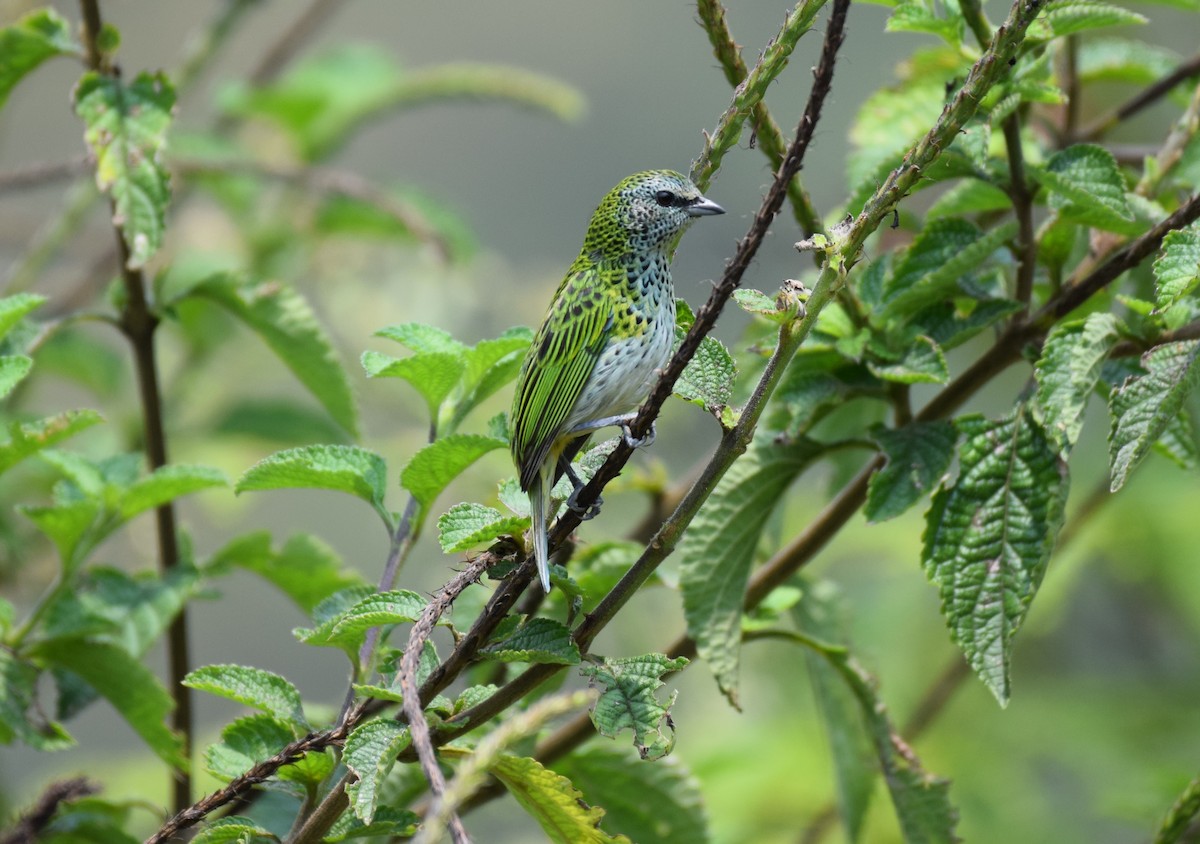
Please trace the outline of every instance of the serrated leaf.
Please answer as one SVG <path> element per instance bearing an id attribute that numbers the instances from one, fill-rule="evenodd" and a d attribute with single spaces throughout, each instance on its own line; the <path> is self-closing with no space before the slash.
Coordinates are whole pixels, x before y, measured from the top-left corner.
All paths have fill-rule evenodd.
<path id="1" fill-rule="evenodd" d="M 493 450 L 507 447 L 508 443 L 501 438 L 472 434 L 450 434 L 434 441 L 417 452 L 402 471 L 400 482 L 424 508 L 429 508 L 448 484 L 483 455 Z"/>
<path id="2" fill-rule="evenodd" d="M 1100 380 L 1103 365 L 1119 336 L 1117 318 L 1110 313 L 1096 312 L 1084 319 L 1056 325 L 1047 336 L 1034 372 L 1038 382 L 1038 400 L 1047 434 L 1051 436 L 1062 450 L 1069 450 L 1077 440 L 1083 424 L 1083 415 L 1088 401 Z"/>
<path id="3" fill-rule="evenodd" d="M 296 738 L 288 725 L 268 714 L 261 713 L 236 719 L 222 729 L 221 741 L 208 746 L 205 753 L 205 768 L 214 776 L 223 781 L 229 781 L 242 775 L 253 766 L 275 755 Z"/>
<path id="4" fill-rule="evenodd" d="M 17 509 L 55 544 L 65 568 L 72 572 L 81 561 L 75 558 L 90 528 L 95 524 L 100 513 L 100 508 L 97 502 L 89 500 L 71 502 L 46 506 L 24 505 Z"/>
<path id="5" fill-rule="evenodd" d="M 937 482 L 947 471 L 954 456 L 958 433 L 952 424 L 945 422 L 913 423 L 898 429 L 879 428 L 870 435 L 880 446 L 887 459 L 885 466 L 873 475 L 869 482 L 865 514 L 869 522 L 880 522 L 902 514 L 933 489 Z"/>
<path id="6" fill-rule="evenodd" d="M 189 294 L 210 300 L 244 323 L 264 341 L 337 423 L 353 436 L 358 436 L 358 412 L 346 374 L 338 358 L 331 339 L 321 325 L 308 301 L 292 287 L 280 281 L 253 281 L 222 272 L 193 287 Z"/>
<path id="7" fill-rule="evenodd" d="M 385 460 L 374 452 L 355 446 L 333 445 L 314 445 L 280 451 L 263 459 L 246 471 L 238 481 L 234 489 L 238 494 L 247 491 L 291 488 L 324 489 L 349 493 L 370 503 L 382 514 L 386 514 L 384 507 L 387 469 Z"/>
<path id="8" fill-rule="evenodd" d="M 295 632 L 300 641 L 311 645 L 340 647 L 353 655 L 360 647 L 369 629 L 377 626 L 413 622 L 419 617 L 427 602 L 420 596 L 408 590 L 395 590 L 369 595 L 310 630 L 299 629 Z"/>
<path id="9" fill-rule="evenodd" d="M 410 739 L 407 729 L 393 719 L 374 719 L 358 726 L 346 739 L 343 755 L 343 762 L 355 775 L 357 779 L 347 787 L 353 813 L 365 824 L 371 824 L 377 810 L 382 784 L 400 752 L 409 745 Z"/>
<path id="10" fill-rule="evenodd" d="M 774 300 L 761 291 L 749 288 L 739 288 L 733 294 L 733 299 L 738 306 L 748 313 L 763 317 L 774 322 L 780 322 L 786 318 L 786 314 L 779 311 Z"/>
<path id="11" fill-rule="evenodd" d="M 252 820 L 241 816 L 228 816 L 209 822 L 192 840 L 193 844 L 256 844 L 263 841 L 272 842 L 279 841 L 275 835 Z"/>
<path id="12" fill-rule="evenodd" d="M 1169 232 L 1164 239 L 1160 253 L 1153 266 L 1157 295 L 1156 302 L 1158 311 L 1164 311 L 1190 294 L 1200 282 L 1200 229 L 1191 228 Z"/>
<path id="13" fill-rule="evenodd" d="M 933 220 L 927 224 L 908 249 L 883 288 L 883 319 L 907 315 L 957 293 L 960 279 L 984 264 L 989 256 L 1016 234 L 1016 223 L 1011 221 L 984 232 L 967 220 L 951 217 Z"/>
<path id="14" fill-rule="evenodd" d="M 415 322 L 389 326 L 375 332 L 375 336 L 386 338 L 402 345 L 416 353 L 447 353 L 459 356 L 465 353 L 468 347 L 456 339 L 448 332 L 434 326 Z"/>
<path id="15" fill-rule="evenodd" d="M 1086 83 L 1101 81 L 1148 85 L 1168 75 L 1179 63 L 1179 57 L 1171 50 L 1141 41 L 1122 38 L 1108 37 L 1081 40 L 1078 53 L 1078 73 L 1080 81 Z"/>
<path id="16" fill-rule="evenodd" d="M 439 543 L 445 553 L 457 553 L 490 543 L 502 536 L 518 535 L 528 527 L 528 516 L 507 516 L 494 508 L 474 503 L 460 503 L 453 506 L 438 519 Z"/>
<path id="17" fill-rule="evenodd" d="M 680 582 L 688 631 L 697 644 L 698 653 L 710 667 L 723 693 L 737 706 L 737 676 L 741 639 L 741 619 L 744 594 L 759 536 L 788 486 L 820 452 L 817 443 L 804 439 L 777 445 L 768 432 L 762 432 L 752 441 L 746 453 L 731 466 L 702 507 L 682 539 L 677 552 L 680 559 Z"/>
<path id="18" fill-rule="evenodd" d="M 79 676 L 108 701 L 159 758 L 173 767 L 186 768 L 189 762 L 182 753 L 182 739 L 166 725 L 165 720 L 174 705 L 170 695 L 154 674 L 122 648 L 103 642 L 59 639 L 40 642 L 35 651 L 48 663 L 67 669 Z"/>
<path id="19" fill-rule="evenodd" d="M 993 184 L 977 179 L 965 179 L 954 184 L 941 195 L 930 207 L 925 216 L 926 222 L 941 218 L 956 217 L 1005 210 L 1011 207 L 1012 199 L 1002 190 Z"/>
<path id="20" fill-rule="evenodd" d="M 253 707 L 302 729 L 307 728 L 300 695 L 294 685 L 280 675 L 259 668 L 227 664 L 205 666 L 191 672 L 182 680 L 182 684 L 191 688 L 220 696 Z"/>
<path id="21" fill-rule="evenodd" d="M 1110 407 L 1113 417 L 1109 438 L 1111 491 L 1115 492 L 1124 485 L 1130 472 L 1145 456 L 1181 410 L 1188 395 L 1200 380 L 1200 367 L 1196 364 L 1200 353 L 1200 341 L 1186 341 L 1161 345 L 1147 352 L 1141 359 L 1146 375 L 1130 377 L 1110 395 Z"/>
<path id="22" fill-rule="evenodd" d="M 664 685 L 662 675 L 681 670 L 689 661 L 682 657 L 671 659 L 661 654 L 653 654 L 617 659 L 606 659 L 598 664 L 582 664 L 580 673 L 605 688 L 591 711 L 591 720 L 600 734 L 612 738 L 626 728 L 634 732 L 634 744 L 643 760 L 656 760 L 670 753 L 674 745 L 674 728 L 669 711 L 677 695 L 672 694 L 664 706 L 654 693 Z M 663 733 L 664 725 L 670 734 Z"/>
<path id="23" fill-rule="evenodd" d="M 961 45 L 964 26 L 963 18 L 951 4 L 940 4 L 936 5 L 928 0 L 901 0 L 895 7 L 886 24 L 886 31 L 925 32 L 939 36 L 952 46 Z"/>
<path id="24" fill-rule="evenodd" d="M 0 30 L 0 109 L 4 105 L 11 91 L 22 78 L 46 60 L 58 55 L 82 53 L 80 47 L 71 37 L 69 24 L 57 13 L 49 8 L 29 13 L 12 24 Z"/>
<path id="25" fill-rule="evenodd" d="M 863 723 L 864 713 L 851 688 L 828 658 L 809 649 L 806 656 L 810 679 L 832 753 L 839 808 L 848 841 L 855 842 L 859 840 L 875 783 L 878 765 L 875 749 Z M 792 610 L 792 616 L 802 631 L 824 642 L 844 645 L 848 638 L 846 611 L 843 600 L 836 587 L 829 580 L 816 583 L 804 582 L 802 599 Z"/>
<path id="26" fill-rule="evenodd" d="M 0 357 L 0 400 L 8 395 L 16 385 L 26 377 L 32 368 L 33 360 L 25 355 L 5 355 Z"/>
<path id="27" fill-rule="evenodd" d="M 872 373 L 883 380 L 904 384 L 925 383 L 944 383 L 949 380 L 949 371 L 943 352 L 931 338 L 923 335 L 917 335 L 907 344 L 902 357 L 895 360 L 876 360 L 868 361 L 867 366 Z"/>
<path id="28" fill-rule="evenodd" d="M 533 758 L 502 755 L 488 768 L 504 785 L 526 812 L 538 822 L 549 839 L 556 844 L 631 844 L 625 836 L 612 836 L 598 828 L 606 814 L 602 808 L 585 804 L 580 793 L 567 778 L 547 769 Z"/>
<path id="29" fill-rule="evenodd" d="M 46 301 L 46 297 L 40 295 L 27 293 L 19 293 L 8 297 L 0 298 L 0 339 L 4 338 L 21 319 Z"/>
<path id="30" fill-rule="evenodd" d="M 1154 444 L 1155 451 L 1168 458 L 1182 469 L 1193 471 L 1200 467 L 1200 442 L 1197 441 L 1195 427 L 1189 414 L 1185 408 L 1168 422 L 1167 427 Z"/>
<path id="31" fill-rule="evenodd" d="M 481 341 L 463 354 L 464 365 L 460 393 L 454 402 L 454 413 L 450 423 L 451 429 L 455 429 L 468 412 L 517 376 L 524 354 L 532 340 L 532 331 L 524 327 L 516 327 L 507 330 L 499 337 Z"/>
<path id="32" fill-rule="evenodd" d="M 122 492 L 117 507 L 117 512 L 121 519 L 127 520 L 142 512 L 159 507 L 179 497 L 206 489 L 228 486 L 228 480 L 222 472 L 212 467 L 177 464 L 171 464 L 159 468 L 149 475 L 139 479 Z"/>
<path id="33" fill-rule="evenodd" d="M 555 763 L 554 770 L 564 775 L 580 790 L 589 805 L 602 806 L 606 812 L 602 825 L 641 844 L 673 844 L 680 842 L 703 844 L 711 840 L 706 809 L 699 781 L 673 756 L 648 765 L 625 750 L 593 744 Z"/>
<path id="34" fill-rule="evenodd" d="M 1147 23 L 1148 18 L 1129 10 L 1096 0 L 1056 0 L 1047 4 L 1039 19 L 1048 24 L 1056 38 L 1087 30 L 1115 26 Z"/>
<path id="35" fill-rule="evenodd" d="M 8 441 L 0 444 L 0 474 L 20 461 L 93 425 L 103 421 L 103 417 L 94 410 L 74 410 L 26 423 L 11 423 L 8 427 Z"/>
<path id="36" fill-rule="evenodd" d="M 731 398 L 736 369 L 732 356 L 721 342 L 711 337 L 705 337 L 674 386 L 673 393 L 684 400 L 697 405 L 713 413 L 719 414 L 720 410 L 728 405 Z M 676 326 L 676 349 L 682 340 L 686 330 Z"/>
<path id="37" fill-rule="evenodd" d="M 440 405 L 458 385 L 466 363 L 460 354 L 437 352 L 420 353 L 404 358 L 395 358 L 375 351 L 365 351 L 360 361 L 369 378 L 388 377 L 399 378 L 409 383 L 425 400 L 431 418 L 436 420 Z"/>
<path id="38" fill-rule="evenodd" d="M 970 299 L 965 301 L 969 309 L 962 312 L 954 302 L 944 302 L 922 310 L 912 318 L 912 323 L 916 325 L 945 352 L 964 343 L 986 328 L 1023 309 L 1019 302 L 1006 299 L 992 299 L 980 300 Z"/>
<path id="39" fill-rule="evenodd" d="M 100 190 L 111 195 L 114 203 L 113 223 L 119 227 L 129 251 L 127 263 L 130 268 L 140 268 L 158 251 L 164 235 L 166 209 L 170 199 L 170 177 L 161 160 L 175 103 L 175 92 L 165 74 L 140 73 L 129 85 L 117 77 L 87 71 L 77 85 L 74 95 L 76 113 L 85 123 L 85 139 L 96 160 L 96 183 Z"/>
<path id="40" fill-rule="evenodd" d="M 60 725 L 41 716 L 36 691 L 39 673 L 35 666 L 19 657 L 7 648 L 0 648 L 0 744 L 9 745 L 14 738 L 34 748 L 48 751 L 64 748 L 74 743 L 71 737 Z M 35 721 L 30 714 L 35 714 L 39 717 Z"/>
<path id="41" fill-rule="evenodd" d="M 499 640 L 490 643 L 480 650 L 481 657 L 502 662 L 520 662 L 546 664 L 574 665 L 580 663 L 580 651 L 572 638 L 570 629 L 558 621 L 543 617 L 532 617 Z"/>
<path id="42" fill-rule="evenodd" d="M 306 613 L 311 613 L 315 606 L 334 593 L 349 587 L 367 586 L 358 572 L 345 566 L 334 550 L 317 537 L 307 534 L 299 534 L 289 538 L 278 552 L 272 550 L 270 533 L 259 532 L 237 538 L 215 555 L 205 570 L 214 575 L 223 573 L 227 566 L 237 566 L 256 573 L 276 586 Z"/>
<path id="43" fill-rule="evenodd" d="M 922 558 L 927 577 L 939 589 L 943 614 L 953 639 L 1002 706 L 1009 700 L 1012 642 L 1039 587 L 1063 517 L 1068 487 L 1066 464 L 1024 404 L 1009 417 L 994 422 L 975 415 L 958 420 L 958 428 L 966 438 L 959 452 L 960 472 L 954 485 L 944 485 L 935 493 L 927 517 Z"/>
<path id="44" fill-rule="evenodd" d="M 1091 144 L 1076 144 L 1051 157 L 1044 167 L 1032 170 L 1035 176 L 1051 193 L 1051 206 L 1064 216 L 1096 227 L 1119 232 L 1126 232 L 1134 217 L 1125 197 L 1125 182 L 1115 158 L 1105 149 Z"/>
<path id="45" fill-rule="evenodd" d="M 412 811 L 388 806 L 377 807 L 371 824 L 365 824 L 352 813 L 344 813 L 333 826 L 330 831 L 322 840 L 331 844 L 347 840 L 374 837 L 386 837 L 390 839 L 413 837 L 422 819 Z"/>

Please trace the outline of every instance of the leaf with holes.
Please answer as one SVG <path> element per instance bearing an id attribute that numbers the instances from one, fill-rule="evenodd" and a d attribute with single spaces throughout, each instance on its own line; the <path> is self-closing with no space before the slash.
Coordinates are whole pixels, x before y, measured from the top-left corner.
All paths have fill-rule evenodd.
<path id="1" fill-rule="evenodd" d="M 674 692 L 665 704 L 659 702 L 655 692 L 664 685 L 662 675 L 678 671 L 688 664 L 688 660 L 682 657 L 671 659 L 661 654 L 653 654 L 620 659 L 603 659 L 601 663 L 581 666 L 580 672 L 604 688 L 591 713 L 591 720 L 600 734 L 612 738 L 626 728 L 634 732 L 634 744 L 643 759 L 656 760 L 670 753 L 674 745 L 674 728 L 669 711 L 675 700 Z"/>

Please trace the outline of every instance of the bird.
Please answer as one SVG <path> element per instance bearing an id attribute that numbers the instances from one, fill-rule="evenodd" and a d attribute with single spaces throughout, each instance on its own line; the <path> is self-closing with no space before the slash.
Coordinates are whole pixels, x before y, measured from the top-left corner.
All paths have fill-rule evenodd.
<path id="1" fill-rule="evenodd" d="M 697 217 L 724 214 L 724 208 L 705 197 L 691 180 L 672 170 L 648 170 L 626 177 L 607 194 L 593 213 L 580 251 L 559 286 L 519 369 L 510 417 L 512 454 L 521 489 L 529 495 L 531 536 L 539 579 L 544 590 L 550 592 L 547 533 L 552 487 L 566 473 L 575 488 L 567 503 L 573 509 L 582 484 L 570 463 L 595 430 L 618 424 L 631 447 L 648 444 L 653 434 L 640 441 L 633 439 L 628 426 L 671 354 L 675 338 L 675 300 L 669 262 L 679 234 Z"/>

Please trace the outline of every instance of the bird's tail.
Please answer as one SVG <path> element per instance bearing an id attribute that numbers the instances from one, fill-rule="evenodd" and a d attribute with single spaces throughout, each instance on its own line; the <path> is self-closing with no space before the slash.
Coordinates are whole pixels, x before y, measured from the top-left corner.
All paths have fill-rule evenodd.
<path id="1" fill-rule="evenodd" d="M 551 589 L 549 573 L 547 524 L 551 490 L 553 485 L 554 461 L 547 461 L 528 489 L 531 514 L 531 530 L 538 575 L 544 590 L 548 593 Z"/>

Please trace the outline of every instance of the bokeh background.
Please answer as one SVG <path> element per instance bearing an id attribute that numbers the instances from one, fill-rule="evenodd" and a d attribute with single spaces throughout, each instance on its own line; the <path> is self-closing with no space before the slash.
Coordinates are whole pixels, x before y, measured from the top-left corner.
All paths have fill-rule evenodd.
<path id="1" fill-rule="evenodd" d="M 536 325 L 598 199 L 622 176 L 651 166 L 686 170 L 731 97 L 692 7 L 684 2 L 392 2 L 356 0 L 342 4 L 311 39 L 305 53 L 369 43 L 408 69 L 459 61 L 502 63 L 545 74 L 576 88 L 586 107 L 573 122 L 495 104 L 444 104 L 406 111 L 371 122 L 327 164 L 385 186 L 408 185 L 437 200 L 459 218 L 473 245 L 470 258 L 447 264 L 427 247 L 329 237 L 279 269 L 312 300 L 348 364 L 363 411 L 364 443 L 387 457 L 395 473 L 424 440 L 422 409 L 399 383 L 368 383 L 355 362 L 363 348 L 389 349 L 370 334 L 386 324 L 424 320 L 471 343 L 517 324 Z M 967 841 L 1125 842 L 1142 840 L 1200 761 L 1200 527 L 1200 480 L 1153 458 L 1116 499 L 1106 502 L 1056 557 L 1018 644 L 1013 703 L 1002 712 L 981 685 L 968 681 L 916 747 L 928 769 L 949 778 Z M 677 760 L 698 776 L 719 842 L 796 842 L 834 795 L 829 752 L 809 688 L 803 655 L 794 646 L 760 643 L 745 649 L 741 713 L 728 707 L 702 665 L 676 677 Z M 854 521 L 818 558 L 811 570 L 838 583 L 847 598 L 856 651 L 877 677 L 899 723 L 956 658 L 919 565 L 921 512 L 883 525 Z M 312 701 L 338 704 L 347 678 L 341 655 L 298 645 L 289 631 L 305 621 L 284 597 L 247 574 L 236 574 L 216 585 L 221 597 L 192 609 L 196 664 L 238 662 L 283 673 Z M 183 503 L 183 512 L 200 557 L 249 528 L 317 533 L 370 580 L 378 579 L 387 541 L 368 508 L 334 495 L 281 492 L 241 497 L 214 492 Z M 233 477 L 276 447 L 252 436 L 202 437 L 197 432 L 232 392 L 303 398 L 303 392 L 266 348 L 244 333 L 179 387 L 170 422 L 173 460 L 216 464 Z M 885 35 L 886 7 L 855 3 L 834 89 L 803 175 L 820 212 L 833 216 L 846 191 L 843 166 L 853 115 L 870 92 L 893 79 L 896 65 L 931 39 L 912 34 Z M 80 746 L 54 756 L 0 747 L 0 805 L 21 806 L 52 777 L 83 771 L 107 782 L 110 795 L 155 795 L 164 777 L 123 722 L 102 703 L 69 725 Z M 60 58 L 21 83 L 0 115 L 0 170 L 81 155 L 81 129 L 68 100 L 79 66 Z M 746 138 L 707 193 L 730 213 L 703 221 L 686 236 L 674 268 L 678 294 L 698 306 L 757 207 L 770 170 Z M 111 0 L 103 13 L 123 33 L 119 61 L 126 73 L 178 66 L 193 34 L 222 7 L 214 1 Z M 211 66 L 179 102 L 179 128 L 199 131 L 211 126 L 232 83 L 242 78 L 304 4 L 263 1 L 246 16 Z M 220 263 L 238 257 L 239 233 L 202 193 L 177 209 L 165 255 L 184 261 Z M 664 648 L 683 628 L 676 595 L 661 588 L 635 601 L 597 645 L 603 654 L 624 655 Z M 716 439 L 717 425 L 696 408 L 674 402 L 659 425 L 656 446 L 634 459 L 639 471 L 682 475 Z M 40 387 L 26 399 L 35 412 L 96 405 L 111 423 L 75 443 L 103 451 L 130 431 L 132 384 L 115 376 L 99 394 L 63 385 Z M 0 197 L 0 278 L 63 207 L 67 182 Z M 75 289 L 111 243 L 112 231 L 99 205 L 38 283 L 51 296 Z M 800 233 L 785 214 L 745 281 L 768 292 L 809 268 L 790 246 Z M 804 103 L 820 32 L 806 36 L 767 101 L 782 126 L 793 127 Z M 782 24 L 788 3 L 729 0 L 729 20 L 750 61 Z M 1104 409 L 1096 407 L 1073 459 L 1072 511 L 1105 476 Z M 469 818 L 481 841 L 537 841 L 541 833 L 513 805 L 500 801 Z M 49 550 L 40 559 L 3 559 L 0 589 L 20 606 L 33 600 L 54 573 Z M 786 501 L 778 535 L 790 536 L 823 504 L 833 472 L 806 474 Z M 1195 13 L 1147 4 L 1154 40 L 1187 56 L 1197 46 Z M 132 570 L 152 565 L 154 543 L 148 519 L 102 549 L 100 559 Z M 403 574 L 401 586 L 427 592 L 443 582 L 452 563 L 428 536 Z M 483 499 L 511 469 L 498 452 L 478 464 L 443 500 Z M 612 494 L 603 518 L 583 527 L 583 539 L 618 535 L 641 514 L 639 497 Z M 1124 143 L 1155 143 L 1172 113 L 1161 105 L 1117 136 Z M 866 841 L 898 840 L 886 794 L 880 787 Z M 200 735 L 212 737 L 237 709 L 200 696 Z M 273 129 L 251 124 L 238 131 L 266 155 L 291 155 Z M 1024 381 L 1014 372 L 1003 389 L 967 409 L 1001 413 Z M 1115 88 L 1084 107 L 1084 121 L 1133 92 Z M 746 322 L 730 312 L 719 331 L 735 347 Z M 168 332 L 163 339 L 168 378 L 184 352 Z M 0 1 L 0 23 L 41 4 Z M 78 17 L 74 3 L 54 3 L 63 16 Z"/>

